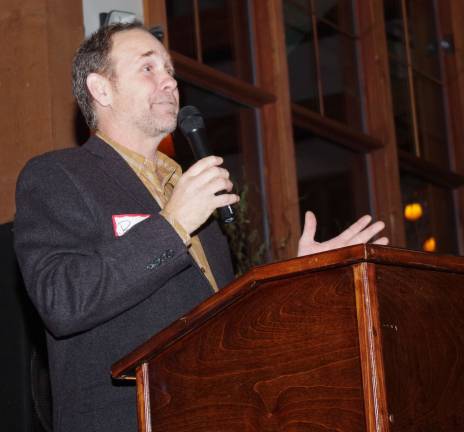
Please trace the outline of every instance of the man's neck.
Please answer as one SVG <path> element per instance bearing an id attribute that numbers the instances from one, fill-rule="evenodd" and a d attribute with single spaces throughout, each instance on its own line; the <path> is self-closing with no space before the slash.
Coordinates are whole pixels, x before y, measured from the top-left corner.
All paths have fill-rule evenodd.
<path id="1" fill-rule="evenodd" d="M 156 151 L 164 136 L 154 137 L 148 137 L 140 133 L 126 130 L 123 128 L 116 128 L 114 127 L 108 128 L 103 125 L 97 129 L 104 135 L 117 143 L 134 151 L 150 160 L 155 161 Z"/>

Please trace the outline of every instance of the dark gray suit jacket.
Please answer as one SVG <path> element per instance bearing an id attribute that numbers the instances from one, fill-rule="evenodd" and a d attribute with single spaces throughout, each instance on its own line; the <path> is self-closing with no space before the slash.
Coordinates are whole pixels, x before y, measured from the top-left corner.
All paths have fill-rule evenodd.
<path id="1" fill-rule="evenodd" d="M 135 388 L 111 382 L 110 365 L 212 294 L 212 289 L 176 232 L 159 213 L 159 206 L 125 161 L 112 148 L 97 137 L 92 137 L 83 147 L 48 153 L 29 162 L 19 177 L 17 191 L 17 213 L 15 223 L 15 247 L 28 292 L 46 326 L 51 373 L 55 431 L 136 431 Z M 200 237 L 218 285 L 222 287 L 233 278 L 228 249 L 224 238 L 216 223 L 208 223 L 201 229 Z M 121 237 L 115 236 L 112 220 L 114 214 L 148 214 L 152 216 L 136 225 Z"/>

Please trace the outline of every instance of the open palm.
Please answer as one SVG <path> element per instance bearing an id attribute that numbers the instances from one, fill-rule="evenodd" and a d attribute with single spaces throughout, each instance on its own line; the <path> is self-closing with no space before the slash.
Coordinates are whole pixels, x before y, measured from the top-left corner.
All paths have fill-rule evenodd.
<path id="1" fill-rule="evenodd" d="M 317 221 L 314 213 L 307 211 L 305 215 L 305 222 L 303 232 L 298 244 L 298 256 L 302 256 L 326 251 L 343 247 L 367 242 L 385 228 L 385 224 L 380 221 L 370 224 L 372 218 L 369 214 L 362 217 L 336 237 L 324 242 L 318 242 L 314 240 L 317 225 Z M 381 237 L 372 243 L 386 246 L 389 242 L 388 237 Z"/>

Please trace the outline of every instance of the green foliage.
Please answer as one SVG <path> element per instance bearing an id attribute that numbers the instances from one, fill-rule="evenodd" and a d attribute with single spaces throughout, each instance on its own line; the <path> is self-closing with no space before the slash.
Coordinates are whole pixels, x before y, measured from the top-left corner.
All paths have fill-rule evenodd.
<path id="1" fill-rule="evenodd" d="M 235 222 L 228 224 L 222 224 L 223 230 L 228 239 L 233 261 L 234 269 L 236 276 L 240 276 L 254 266 L 265 263 L 266 247 L 261 240 L 258 230 L 252 226 L 249 216 L 249 196 L 248 198 L 249 189 L 246 184 L 239 193 L 240 197 L 240 202 L 234 206 L 235 214 Z"/>

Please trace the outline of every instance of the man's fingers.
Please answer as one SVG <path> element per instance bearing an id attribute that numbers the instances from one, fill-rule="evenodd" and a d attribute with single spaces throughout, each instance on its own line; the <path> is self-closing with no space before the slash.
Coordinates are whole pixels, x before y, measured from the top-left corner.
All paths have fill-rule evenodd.
<path id="1" fill-rule="evenodd" d="M 220 157 L 216 156 L 208 156 L 198 161 L 189 168 L 184 174 L 188 176 L 196 176 L 202 172 L 208 169 L 222 164 L 224 160 Z"/>
<path id="2" fill-rule="evenodd" d="M 389 239 L 386 237 L 381 237 L 373 242 L 373 244 L 382 245 L 388 245 L 389 243 Z"/>
<path id="3" fill-rule="evenodd" d="M 233 183 L 227 178 L 216 177 L 212 179 L 207 183 L 201 186 L 205 193 L 213 195 L 219 193 L 217 192 L 225 191 L 230 192 L 233 188 Z"/>
<path id="4" fill-rule="evenodd" d="M 360 244 L 361 243 L 366 243 L 373 237 L 385 228 L 384 222 L 378 221 L 363 230 L 349 240 L 348 245 Z"/>
<path id="5" fill-rule="evenodd" d="M 230 176 L 227 170 L 219 166 L 223 161 L 222 157 L 210 156 L 200 160 L 190 167 L 180 178 L 174 189 L 173 193 L 165 207 L 166 212 L 173 216 L 186 231 L 191 233 L 199 227 L 211 214 L 216 208 L 234 204 L 239 201 L 239 196 L 228 192 L 232 191 L 233 185 L 229 178 Z M 226 192 L 222 194 L 217 194 L 220 192 Z"/>
<path id="6" fill-rule="evenodd" d="M 218 208 L 226 206 L 235 204 L 235 203 L 239 202 L 240 198 L 238 195 L 234 194 L 221 194 L 214 197 L 214 208 Z"/>
<path id="7" fill-rule="evenodd" d="M 301 238 L 304 242 L 313 242 L 316 231 L 317 225 L 317 221 L 315 216 L 313 212 L 309 211 L 305 211 L 305 221 L 303 231 Z"/>
<path id="8" fill-rule="evenodd" d="M 187 174 L 183 176 L 183 182 L 188 185 L 189 188 L 194 189 L 200 189 L 211 188 L 209 187 L 217 181 L 223 185 L 221 189 L 217 189 L 212 193 L 222 190 L 231 190 L 232 184 L 230 180 L 230 173 L 226 169 L 216 166 L 211 166 L 197 173 L 197 175 Z"/>
<path id="9" fill-rule="evenodd" d="M 229 178 L 230 176 L 229 172 L 226 169 L 218 167 L 210 167 L 197 175 L 192 179 L 198 187 L 203 187 L 212 182 L 219 180 L 223 182 L 230 182 Z"/>
<path id="10" fill-rule="evenodd" d="M 339 235 L 338 238 L 339 239 L 346 243 L 348 243 L 364 229 L 368 226 L 372 219 L 371 215 L 365 215 L 359 219 L 353 224 Z"/>

